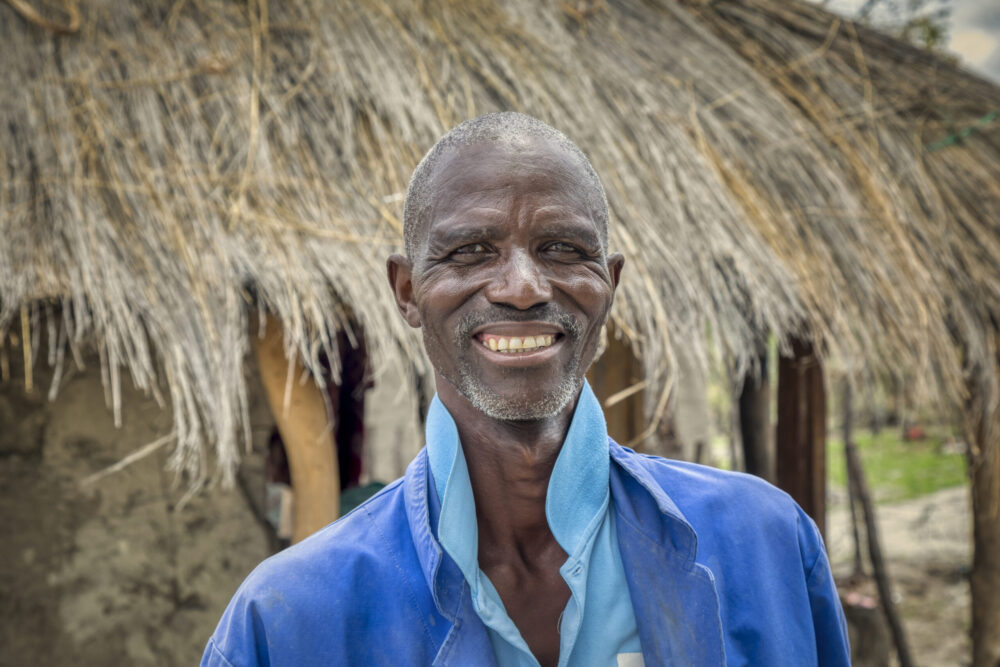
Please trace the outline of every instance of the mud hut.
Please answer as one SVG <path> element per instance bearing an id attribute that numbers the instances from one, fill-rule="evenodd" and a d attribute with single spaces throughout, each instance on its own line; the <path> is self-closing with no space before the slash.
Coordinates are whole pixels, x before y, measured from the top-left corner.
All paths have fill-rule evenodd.
<path id="1" fill-rule="evenodd" d="M 969 426 L 976 541 L 973 629 L 977 664 L 994 664 L 1000 652 L 1000 511 L 1000 426 L 998 420 L 1000 301 L 1000 89 L 950 64 L 803 3 L 771 0 L 458 3 L 358 2 L 332 9 L 309 2 L 69 3 L 67 12 L 44 14 L 27 1 L 0 3 L 4 96 L 0 106 L 0 353 L 23 355 L 22 382 L 31 388 L 39 338 L 46 338 L 55 401 L 65 365 L 83 345 L 95 349 L 117 422 L 126 383 L 161 400 L 170 410 L 169 465 L 190 482 L 233 480 L 251 420 L 246 365 L 258 316 L 280 323 L 285 354 L 315 372 L 332 355 L 336 333 L 363 329 L 377 378 L 388 371 L 415 381 L 427 371 L 417 337 L 405 328 L 381 279 L 385 255 L 400 246 L 402 197 L 411 168 L 438 135 L 465 118 L 496 109 L 518 109 L 553 123 L 579 143 L 605 181 L 613 214 L 612 244 L 627 256 L 628 272 L 613 314 L 614 339 L 641 369 L 646 425 L 664 415 L 679 357 L 695 368 L 717 353 L 740 375 L 755 371 L 762 339 L 773 334 L 802 381 L 781 440 L 812 454 L 798 499 L 821 496 L 822 366 L 836 363 L 861 379 L 878 375 L 900 378 L 923 399 L 962 408 Z"/>

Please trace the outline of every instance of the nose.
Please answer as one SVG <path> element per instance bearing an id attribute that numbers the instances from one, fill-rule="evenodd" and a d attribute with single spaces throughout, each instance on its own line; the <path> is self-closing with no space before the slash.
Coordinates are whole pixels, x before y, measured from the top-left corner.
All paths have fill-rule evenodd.
<path id="1" fill-rule="evenodd" d="M 507 305 L 520 310 L 526 310 L 538 305 L 548 303 L 552 298 L 552 286 L 535 259 L 527 251 L 519 250 L 511 253 L 499 267 L 499 273 L 485 290 L 485 295 L 491 303 Z"/>

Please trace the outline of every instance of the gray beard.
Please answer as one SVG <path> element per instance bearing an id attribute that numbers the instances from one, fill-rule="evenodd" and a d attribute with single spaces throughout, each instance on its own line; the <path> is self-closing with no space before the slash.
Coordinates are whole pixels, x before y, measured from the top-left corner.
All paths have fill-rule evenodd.
<path id="1" fill-rule="evenodd" d="M 481 383 L 466 367 L 461 368 L 458 382 L 454 382 L 447 378 L 464 397 L 477 409 L 493 419 L 505 421 L 534 421 L 554 416 L 564 410 L 575 398 L 582 386 L 582 379 L 577 376 L 579 361 L 575 356 L 558 386 L 539 401 L 529 402 L 515 398 L 500 395 Z"/>
<path id="2" fill-rule="evenodd" d="M 458 369 L 458 378 L 442 374 L 474 407 L 493 419 L 505 421 L 534 421 L 554 416 L 566 408 L 576 397 L 583 385 L 583 378 L 580 369 L 583 350 L 578 347 L 583 333 L 581 325 L 571 316 L 544 307 L 537 312 L 516 316 L 506 311 L 502 317 L 494 317 L 481 313 L 464 318 L 455 331 L 454 345 L 461 353 L 461 362 Z M 471 332 L 481 325 L 500 319 L 518 319 L 519 317 L 552 323 L 561 327 L 565 333 L 567 345 L 577 345 L 576 351 L 564 369 L 563 378 L 555 389 L 540 400 L 529 402 L 520 397 L 510 397 L 498 394 L 492 388 L 481 383 L 468 361 L 472 343 Z"/>

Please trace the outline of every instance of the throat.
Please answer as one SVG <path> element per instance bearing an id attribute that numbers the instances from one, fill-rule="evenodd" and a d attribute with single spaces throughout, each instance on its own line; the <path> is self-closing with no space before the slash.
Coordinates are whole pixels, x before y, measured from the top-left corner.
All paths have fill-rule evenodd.
<path id="1" fill-rule="evenodd" d="M 547 542 L 553 539 L 546 515 L 547 493 L 557 451 L 554 456 L 531 463 L 522 462 L 506 465 L 479 466 L 469 461 L 469 473 L 476 507 L 477 521 L 481 544 L 490 544 L 500 551 L 533 554 L 544 548 Z"/>
<path id="2" fill-rule="evenodd" d="M 559 627 L 560 618 L 571 597 L 571 591 L 558 570 L 567 557 L 552 538 L 551 548 L 539 554 L 532 560 L 496 558 L 484 553 L 482 544 L 480 550 L 481 568 L 496 590 L 510 619 L 517 628 L 528 647 L 541 665 L 557 665 L 561 641 Z"/>

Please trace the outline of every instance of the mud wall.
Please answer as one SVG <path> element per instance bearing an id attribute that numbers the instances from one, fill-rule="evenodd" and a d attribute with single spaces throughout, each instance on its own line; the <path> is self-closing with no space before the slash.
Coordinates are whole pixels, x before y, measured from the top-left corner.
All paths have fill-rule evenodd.
<path id="1" fill-rule="evenodd" d="M 123 426 L 117 430 L 106 406 L 97 357 L 86 359 L 86 369 L 69 371 L 54 403 L 44 398 L 50 381 L 43 363 L 36 365 L 34 392 L 26 396 L 22 371 L 12 363 L 10 382 L 0 384 L 0 647 L 0 665 L 190 665 L 198 663 L 202 649 L 232 593 L 253 567 L 269 554 L 274 545 L 251 507 L 263 498 L 263 451 L 272 421 L 258 391 L 253 396 L 254 451 L 246 457 L 239 488 L 229 491 L 213 487 L 200 493 L 182 508 L 178 506 L 186 485 L 165 468 L 169 446 L 92 486 L 83 488 L 80 481 L 171 431 L 170 413 L 130 386 L 123 376 Z"/>

